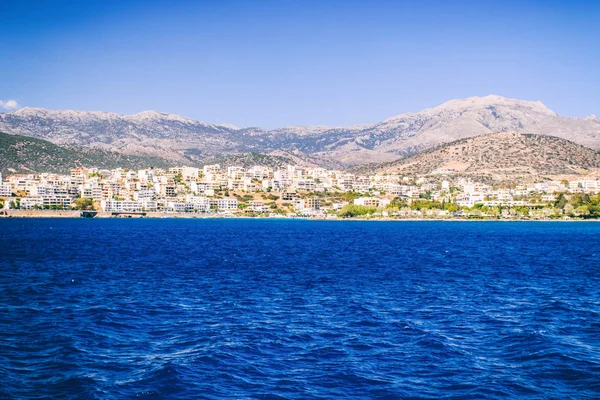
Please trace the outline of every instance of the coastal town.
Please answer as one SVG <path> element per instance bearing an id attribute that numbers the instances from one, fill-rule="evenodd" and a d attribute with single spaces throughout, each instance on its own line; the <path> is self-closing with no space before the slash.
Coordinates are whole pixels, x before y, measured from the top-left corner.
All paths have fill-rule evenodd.
<path id="1" fill-rule="evenodd" d="M 451 171 L 425 176 L 404 176 L 400 174 L 382 173 L 361 176 L 347 172 L 290 165 L 275 168 L 257 165 L 250 168 L 214 164 L 201 167 L 150 168 L 141 170 L 84 168 L 71 169 L 68 175 L 49 173 L 0 175 L 0 216 L 52 216 L 57 215 L 107 217 L 286 217 L 320 219 L 362 218 L 368 219 L 556 219 L 597 218 L 600 214 L 599 200 L 600 182 L 597 178 L 570 180 L 545 180 L 524 184 L 515 183 L 500 185 L 478 182 L 463 176 L 453 176 Z"/>

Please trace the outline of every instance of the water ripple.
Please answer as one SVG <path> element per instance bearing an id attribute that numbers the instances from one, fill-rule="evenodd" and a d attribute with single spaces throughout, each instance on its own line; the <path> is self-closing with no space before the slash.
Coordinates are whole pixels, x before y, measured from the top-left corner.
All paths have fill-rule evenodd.
<path id="1" fill-rule="evenodd" d="M 329 399 L 334 398 L 421 399 L 600 398 L 600 271 L 598 238 L 600 223 L 386 223 L 222 220 L 0 220 L 0 366 L 0 398 L 139 399 L 186 398 Z"/>

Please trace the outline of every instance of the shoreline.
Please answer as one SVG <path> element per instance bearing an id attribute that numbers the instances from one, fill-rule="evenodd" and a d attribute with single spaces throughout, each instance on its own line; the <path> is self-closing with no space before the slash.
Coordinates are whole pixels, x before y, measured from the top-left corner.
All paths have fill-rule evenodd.
<path id="1" fill-rule="evenodd" d="M 292 217 L 250 216 L 237 216 L 229 214 L 206 214 L 149 212 L 144 215 L 124 215 L 116 216 L 109 212 L 99 212 L 94 218 L 81 218 L 79 210 L 3 210 L 7 215 L 0 215 L 0 219 L 31 219 L 35 218 L 46 219 L 245 219 L 268 220 L 293 220 L 316 221 L 351 221 L 374 222 L 492 222 L 600 222 L 600 219 L 532 219 L 502 218 L 498 219 L 488 218 L 417 218 L 413 217 L 407 218 L 376 217 L 370 218 L 320 218 L 302 217 L 296 216 Z"/>

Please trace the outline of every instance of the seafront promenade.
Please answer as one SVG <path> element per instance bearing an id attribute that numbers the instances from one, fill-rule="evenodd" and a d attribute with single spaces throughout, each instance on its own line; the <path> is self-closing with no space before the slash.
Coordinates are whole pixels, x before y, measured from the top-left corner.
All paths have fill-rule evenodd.
<path id="1" fill-rule="evenodd" d="M 139 213 L 124 213 L 115 215 L 111 212 L 98 211 L 94 218 L 223 218 L 227 217 L 232 218 L 236 217 L 232 215 L 214 214 L 184 213 L 170 212 L 171 213 L 153 212 Z M 0 218 L 82 218 L 80 210 L 0 210 Z"/>
<path id="2" fill-rule="evenodd" d="M 131 218 L 156 219 L 259 219 L 263 220 L 278 219 L 316 221 L 407 221 L 445 221 L 449 222 L 472 221 L 487 221 L 491 222 L 498 221 L 504 222 L 511 221 L 600 221 L 596 219 L 574 219 L 566 217 L 560 219 L 552 218 L 534 218 L 478 216 L 467 215 L 442 217 L 425 215 L 420 217 L 410 216 L 384 216 L 376 215 L 356 217 L 339 217 L 335 215 L 330 215 L 319 217 L 286 216 L 271 214 L 244 215 L 217 213 L 208 214 L 204 213 L 151 212 L 141 213 L 124 213 L 118 214 L 100 211 L 95 214 L 94 219 L 127 219 Z M 0 219 L 21 218 L 25 219 L 35 218 L 87 219 L 92 219 L 83 217 L 80 210 L 0 210 Z"/>

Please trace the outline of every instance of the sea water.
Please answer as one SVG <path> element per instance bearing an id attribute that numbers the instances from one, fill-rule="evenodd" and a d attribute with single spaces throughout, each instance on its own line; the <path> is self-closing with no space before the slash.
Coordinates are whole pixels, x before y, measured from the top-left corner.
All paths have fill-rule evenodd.
<path id="1" fill-rule="evenodd" d="M 107 220 L 1 219 L 0 224 L 0 398 L 47 398 L 100 399 L 207 398 L 322 399 L 345 398 L 599 398 L 600 390 L 600 223 L 522 222 L 344 222 L 230 219 Z"/>

